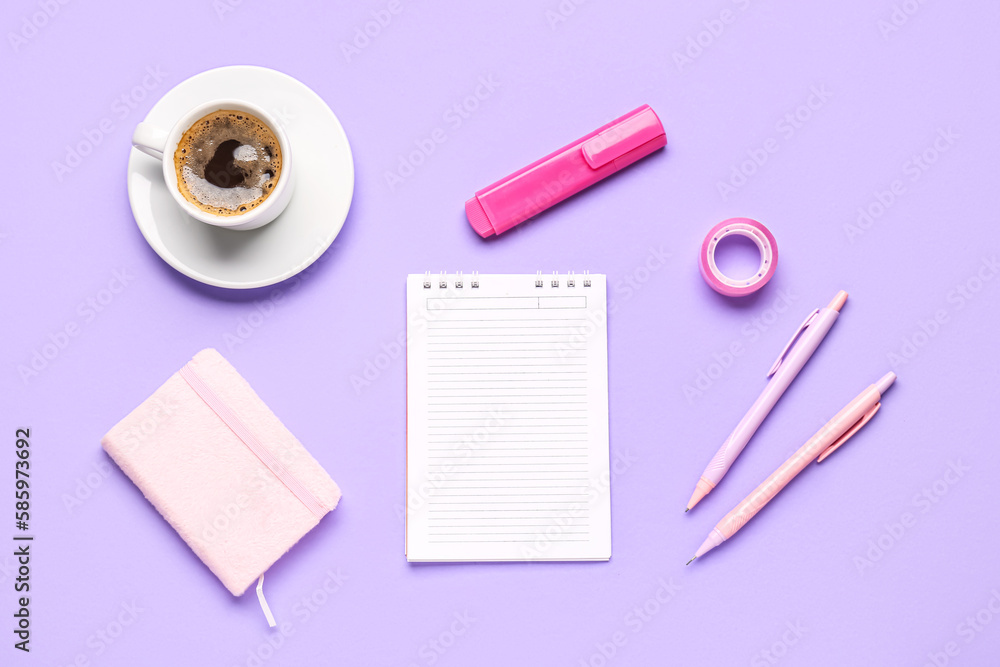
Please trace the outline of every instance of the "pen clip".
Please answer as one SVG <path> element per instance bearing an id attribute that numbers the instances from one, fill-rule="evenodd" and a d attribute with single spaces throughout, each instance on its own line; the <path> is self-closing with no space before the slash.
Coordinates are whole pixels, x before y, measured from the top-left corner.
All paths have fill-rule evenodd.
<path id="1" fill-rule="evenodd" d="M 783 360 L 801 334 L 819 314 L 819 309 L 817 308 L 809 314 L 792 336 L 768 372 L 767 377 L 770 378 L 777 370 Z"/>
<path id="2" fill-rule="evenodd" d="M 871 419 L 881 406 L 881 402 L 875 404 L 873 408 L 866 413 L 858 422 L 851 427 L 822 453 L 820 455 L 817 460 L 817 464 L 821 462 L 847 441 L 851 437 L 859 431 Z"/>

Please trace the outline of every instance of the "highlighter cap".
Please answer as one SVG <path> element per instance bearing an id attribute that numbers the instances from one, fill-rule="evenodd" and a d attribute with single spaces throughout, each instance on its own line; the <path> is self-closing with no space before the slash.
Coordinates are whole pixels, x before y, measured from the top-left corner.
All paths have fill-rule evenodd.
<path id="1" fill-rule="evenodd" d="M 478 192 L 466 202 L 466 212 L 470 225 L 483 238 L 504 232 L 629 165 L 665 146 L 667 142 L 664 129 L 655 112 L 647 104 L 636 109 Z"/>
<path id="2" fill-rule="evenodd" d="M 593 136 L 583 142 L 582 151 L 587 164 L 595 170 L 614 162 L 616 169 L 623 168 L 665 146 L 666 138 L 664 129 L 658 117 L 648 105 L 644 105 L 601 129 Z"/>

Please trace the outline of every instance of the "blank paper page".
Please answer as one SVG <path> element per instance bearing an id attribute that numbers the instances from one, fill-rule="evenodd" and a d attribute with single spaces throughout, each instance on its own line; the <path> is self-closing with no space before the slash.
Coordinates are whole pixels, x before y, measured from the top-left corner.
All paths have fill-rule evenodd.
<path id="1" fill-rule="evenodd" d="M 611 552 L 606 296 L 605 275 L 409 275 L 407 283 L 407 467 L 406 554 L 409 561 L 571 560 L 608 560 Z"/>

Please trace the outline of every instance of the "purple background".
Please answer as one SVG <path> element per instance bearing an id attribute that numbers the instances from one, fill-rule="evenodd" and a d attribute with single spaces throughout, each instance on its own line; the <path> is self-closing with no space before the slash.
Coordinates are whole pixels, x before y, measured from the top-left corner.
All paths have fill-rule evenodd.
<path id="1" fill-rule="evenodd" d="M 295 664 L 446 665 L 875 665 L 993 665 L 1000 650 L 1000 611 L 997 522 L 998 303 L 996 194 L 998 5 L 994 3 L 719 1 L 704 3 L 510 1 L 472 9 L 467 2 L 327 3 L 187 0 L 171 3 L 49 2 L 50 19 L 35 0 L 13 0 L 4 4 L 5 214 L 0 222 L 0 275 L 4 288 L 2 392 L 5 478 L 11 481 L 15 427 L 31 426 L 33 474 L 32 654 L 12 650 L 13 558 L 0 555 L 3 664 L 183 665 Z M 404 274 L 429 270 L 500 272 L 588 270 L 609 276 L 611 448 L 633 463 L 613 481 L 613 559 L 607 564 L 407 565 L 403 555 L 405 361 L 393 343 L 404 331 Z M 124 183 L 131 131 L 159 96 L 192 74 L 227 64 L 261 64 L 286 72 L 314 88 L 339 115 L 355 152 L 357 179 L 353 208 L 335 245 L 303 281 L 276 287 L 286 296 L 262 321 L 255 316 L 275 288 L 239 293 L 201 286 L 174 272 L 148 248 L 131 217 Z M 231 597 L 100 449 L 99 437 L 199 349 L 220 349 L 344 489 L 341 506 L 267 573 L 268 601 L 293 632 L 274 651 L 256 599 Z M 475 190 L 645 102 L 654 107 L 667 127 L 668 148 L 500 239 L 484 243 L 467 226 L 462 204 Z M 900 376 L 876 419 L 828 462 L 807 471 L 732 542 L 685 569 L 684 564 L 715 522 L 862 388 L 892 368 Z M 765 383 L 764 373 L 801 319 L 843 287 L 851 296 L 839 322 L 718 489 L 687 516 L 682 511 L 700 471 Z M 695 258 L 704 233 L 732 215 L 759 218 L 775 233 L 782 254 L 776 276 L 762 292 L 741 301 L 718 297 L 699 278 Z M 438 127 L 448 139 L 394 189 L 385 176 Z M 23 380 L 20 370 L 71 322 L 80 329 L 37 375 Z M 778 150 L 725 198 L 717 186 L 766 145 Z M 100 143 L 66 174 L 52 167 L 107 117 Z M 481 76 L 500 83 L 457 127 L 446 112 L 474 93 Z M 353 54 L 343 47 L 388 7 L 402 10 Z M 129 284 L 97 313 L 86 302 L 101 298 L 117 270 Z M 385 351 L 392 361 L 358 391 L 351 380 Z M 865 228 L 855 226 L 860 206 L 876 211 L 897 179 L 897 195 Z M 327 570 L 347 577 L 332 596 L 321 593 Z M 655 602 L 661 580 L 680 587 L 667 603 Z M 117 626 L 122 604 L 142 608 L 126 627 Z M 7 481 L 0 509 L 12 522 L 13 488 Z M 140 89 L 147 67 L 163 72 L 150 91 Z M 326 600 L 305 614 L 303 598 Z M 798 128 L 783 119 L 799 110 Z"/>

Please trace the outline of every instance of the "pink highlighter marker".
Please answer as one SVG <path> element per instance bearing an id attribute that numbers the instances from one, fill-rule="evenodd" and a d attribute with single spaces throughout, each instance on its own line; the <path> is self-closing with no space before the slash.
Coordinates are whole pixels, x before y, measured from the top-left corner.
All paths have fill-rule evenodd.
<path id="1" fill-rule="evenodd" d="M 644 105 L 478 192 L 466 202 L 467 217 L 474 230 L 484 238 L 504 232 L 614 173 L 665 146 L 667 142 L 663 126 L 654 111 L 648 105 Z"/>

